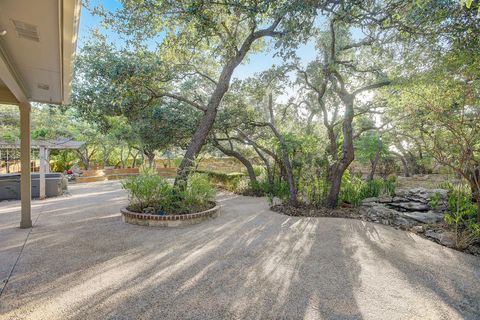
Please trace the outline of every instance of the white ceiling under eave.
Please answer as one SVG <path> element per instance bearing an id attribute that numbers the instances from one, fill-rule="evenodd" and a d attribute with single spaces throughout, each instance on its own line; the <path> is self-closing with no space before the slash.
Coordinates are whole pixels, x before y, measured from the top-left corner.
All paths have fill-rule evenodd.
<path id="1" fill-rule="evenodd" d="M 0 61 L 9 69 L 9 76 L 15 79 L 18 86 L 29 101 L 62 104 L 68 102 L 71 88 L 72 66 L 76 45 L 80 11 L 80 0 L 0 0 L 0 34 L 6 32 L 6 34 L 0 36 Z M 8 82 L 2 79 L 4 83 L 8 86 Z"/>

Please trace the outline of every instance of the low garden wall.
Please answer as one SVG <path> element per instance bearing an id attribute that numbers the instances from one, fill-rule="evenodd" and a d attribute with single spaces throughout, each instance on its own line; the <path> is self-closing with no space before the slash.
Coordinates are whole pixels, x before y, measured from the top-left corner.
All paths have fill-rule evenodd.
<path id="1" fill-rule="evenodd" d="M 162 227 L 177 227 L 191 225 L 199 223 L 205 220 L 211 219 L 217 217 L 219 212 L 220 207 L 217 205 L 212 208 L 202 212 L 178 215 L 157 215 L 138 213 L 130 211 L 125 208 L 121 209 L 122 217 L 123 221 L 126 223 L 145 226 Z"/>
<path id="2" fill-rule="evenodd" d="M 77 177 L 76 182 L 81 183 L 102 181 L 123 179 L 129 176 L 139 175 L 139 168 L 129 168 L 121 169 L 105 168 L 107 169 L 89 170 L 82 170 L 82 177 Z M 218 172 L 220 175 L 224 173 L 236 173 L 243 172 L 244 168 L 242 164 L 237 160 L 233 158 L 209 158 L 201 160 L 198 167 L 199 171 L 208 172 Z M 169 178 L 173 178 L 176 176 L 177 166 L 165 166 L 168 165 L 176 165 L 176 160 L 165 160 L 161 159 L 156 161 L 156 169 L 158 174 L 163 177 Z"/>
<path id="3" fill-rule="evenodd" d="M 139 174 L 139 168 L 127 168 L 123 169 L 112 169 L 90 170 L 82 170 L 82 176 L 76 178 L 76 182 L 79 183 L 92 182 L 112 180 L 117 180 L 125 178 L 130 176 L 134 176 Z M 160 176 L 167 177 L 176 177 L 176 168 L 161 168 L 157 168 L 157 171 Z"/>

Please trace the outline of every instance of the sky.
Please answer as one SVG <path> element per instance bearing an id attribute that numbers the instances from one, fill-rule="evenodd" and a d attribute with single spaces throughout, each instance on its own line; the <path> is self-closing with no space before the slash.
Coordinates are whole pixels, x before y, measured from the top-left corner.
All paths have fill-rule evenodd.
<path id="1" fill-rule="evenodd" d="M 236 68 L 233 78 L 244 79 L 252 76 L 256 73 L 269 69 L 272 65 L 279 65 L 282 63 L 282 59 L 278 57 L 274 57 L 274 52 L 270 51 L 269 52 L 265 51 L 260 53 L 254 54 L 249 57 L 248 61 L 243 61 L 245 62 Z M 82 9 L 80 21 L 78 47 L 81 48 L 83 44 L 87 41 L 91 33 L 91 30 L 98 28 L 108 37 L 108 40 L 121 46 L 122 41 L 117 34 L 109 30 L 105 30 L 101 25 L 101 19 L 97 16 L 93 16 L 89 10 L 84 7 Z M 301 63 L 305 65 L 316 57 L 315 45 L 313 41 L 309 42 L 309 43 L 302 45 L 298 48 L 297 53 L 301 60 Z M 108 10 L 113 11 L 121 7 L 121 4 L 115 0 L 91 0 L 91 5 L 101 4 Z M 155 45 L 152 40 L 152 49 Z"/>

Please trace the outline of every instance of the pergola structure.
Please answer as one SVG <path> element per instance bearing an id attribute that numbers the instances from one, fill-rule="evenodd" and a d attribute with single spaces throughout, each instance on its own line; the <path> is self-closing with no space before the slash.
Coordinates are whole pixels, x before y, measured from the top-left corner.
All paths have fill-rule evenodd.
<path id="1" fill-rule="evenodd" d="M 38 149 L 39 153 L 39 173 L 40 181 L 39 198 L 43 200 L 46 196 L 45 179 L 45 174 L 50 172 L 49 161 L 50 150 L 64 150 L 68 149 L 75 150 L 81 148 L 85 142 L 76 141 L 65 138 L 60 139 L 34 140 L 31 141 L 31 149 Z M 20 149 L 21 145 L 20 141 L 11 142 L 0 141 L 0 151 L 3 149 Z M 9 165 L 7 161 L 7 166 Z"/>
<path id="2" fill-rule="evenodd" d="M 42 102 L 54 104 L 63 104 L 68 101 L 71 89 L 72 65 L 75 52 L 80 14 L 81 0 L 1 0 L 0 5 L 0 103 L 18 105 L 20 110 L 20 118 L 21 140 L 20 144 L 21 176 L 21 228 L 28 228 L 32 227 L 31 214 L 31 191 L 30 158 L 31 140 L 30 123 L 31 102 Z"/>

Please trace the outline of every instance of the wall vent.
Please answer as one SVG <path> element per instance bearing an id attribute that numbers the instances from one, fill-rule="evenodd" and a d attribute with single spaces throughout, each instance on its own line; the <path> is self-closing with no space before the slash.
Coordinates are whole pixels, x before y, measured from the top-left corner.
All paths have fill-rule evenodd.
<path id="1" fill-rule="evenodd" d="M 22 38 L 34 41 L 39 42 L 39 36 L 37 26 L 17 20 L 12 20 L 16 30 L 17 34 L 20 38 Z"/>
<path id="2" fill-rule="evenodd" d="M 37 85 L 37 89 L 38 88 L 42 90 L 49 90 L 50 88 L 51 87 L 47 84 L 42 83 L 38 83 Z"/>

